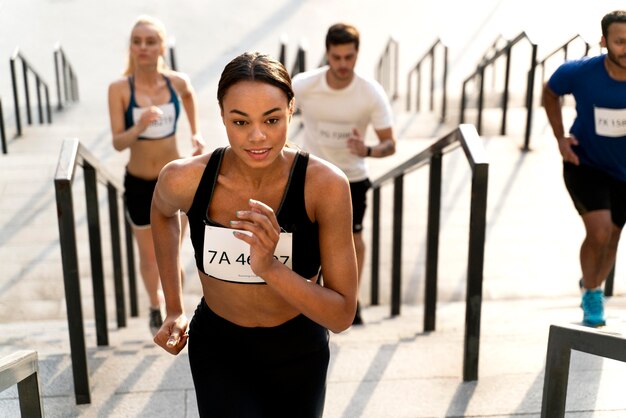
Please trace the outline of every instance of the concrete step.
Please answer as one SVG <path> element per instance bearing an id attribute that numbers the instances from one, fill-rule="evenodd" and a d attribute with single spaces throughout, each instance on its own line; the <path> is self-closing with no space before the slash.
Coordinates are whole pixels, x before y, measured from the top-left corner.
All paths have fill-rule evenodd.
<path id="1" fill-rule="evenodd" d="M 325 417 L 363 417 L 380 418 L 454 416 L 490 417 L 497 416 L 539 416 L 549 324 L 578 324 L 581 318 L 578 296 L 517 301 L 487 301 L 483 303 L 478 382 L 462 381 L 465 306 L 463 302 L 439 303 L 436 331 L 423 332 L 421 305 L 403 305 L 400 317 L 389 317 L 389 306 L 368 307 L 362 310 L 366 325 L 352 328 L 342 334 L 331 334 L 331 349 Z M 85 321 L 86 339 L 92 401 L 89 405 L 76 405 L 74 398 L 67 326 L 64 321 L 25 322 L 0 325 L 0 358 L 19 349 L 33 349 L 39 353 L 40 377 L 46 417 L 66 417 L 121 416 L 130 417 L 197 417 L 194 387 L 190 376 L 186 349 L 174 358 L 153 344 L 149 335 L 146 315 L 130 319 L 126 328 L 116 329 L 114 323 L 109 326 L 110 346 L 96 347 L 93 321 Z M 566 416 L 619 416 L 626 413 L 626 401 L 621 395 L 619 382 L 626 371 L 626 364 L 576 352 L 572 355 Z M 622 335 L 626 334 L 626 297 L 613 297 L 607 303 L 607 332 Z M 17 391 L 13 388 L 0 393 L 0 410 L 5 417 L 18 416 Z"/>

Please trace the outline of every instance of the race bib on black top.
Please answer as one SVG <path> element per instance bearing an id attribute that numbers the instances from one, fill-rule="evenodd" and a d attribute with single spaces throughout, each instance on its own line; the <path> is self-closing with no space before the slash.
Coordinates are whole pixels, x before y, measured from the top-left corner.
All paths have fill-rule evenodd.
<path id="1" fill-rule="evenodd" d="M 235 237 L 232 231 L 237 231 L 250 235 L 249 231 L 238 230 L 227 228 L 205 225 L 203 262 L 204 272 L 209 275 L 221 280 L 240 283 L 265 283 L 263 279 L 254 274 L 250 266 L 250 249 L 249 244 Z M 292 233 L 281 232 L 275 251 L 274 257 L 292 270 Z"/>

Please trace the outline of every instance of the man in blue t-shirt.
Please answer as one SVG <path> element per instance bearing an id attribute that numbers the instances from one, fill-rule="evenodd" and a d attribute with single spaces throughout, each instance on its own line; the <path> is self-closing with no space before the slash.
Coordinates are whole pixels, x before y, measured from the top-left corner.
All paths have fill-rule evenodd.
<path id="1" fill-rule="evenodd" d="M 606 14 L 601 21 L 602 33 L 601 46 L 607 49 L 606 54 L 591 58 L 569 61 L 560 66 L 545 85 L 543 93 L 543 104 L 563 159 L 565 185 L 584 224 L 586 235 L 580 250 L 580 262 L 583 277 L 581 283 L 583 289 L 582 304 L 584 325 L 595 327 L 604 325 L 604 295 L 601 285 L 614 265 L 620 233 L 626 221 L 626 11 L 619 10 Z M 568 134 L 564 131 L 560 97 L 566 94 L 572 94 L 576 102 L 576 118 Z"/>

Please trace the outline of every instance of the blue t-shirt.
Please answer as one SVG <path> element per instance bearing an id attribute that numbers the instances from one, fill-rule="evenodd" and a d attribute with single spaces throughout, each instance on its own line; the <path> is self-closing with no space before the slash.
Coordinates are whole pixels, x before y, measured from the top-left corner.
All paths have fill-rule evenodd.
<path id="1" fill-rule="evenodd" d="M 580 143 L 574 149 L 582 164 L 588 165 L 599 169 L 620 180 L 626 181 L 626 81 L 616 81 L 609 76 L 604 63 L 606 55 L 601 55 L 595 57 L 565 62 L 555 72 L 548 81 L 549 88 L 558 95 L 572 94 L 576 102 L 576 117 L 570 131 Z"/>

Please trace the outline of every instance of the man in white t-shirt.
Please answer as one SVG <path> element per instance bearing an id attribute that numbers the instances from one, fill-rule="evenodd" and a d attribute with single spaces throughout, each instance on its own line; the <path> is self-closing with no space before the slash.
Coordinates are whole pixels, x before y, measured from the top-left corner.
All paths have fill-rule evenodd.
<path id="1" fill-rule="evenodd" d="M 301 144 L 305 150 L 332 163 L 344 171 L 350 182 L 353 211 L 353 233 L 358 265 L 359 280 L 364 261 L 365 245 L 362 236 L 362 224 L 366 206 L 366 194 L 371 185 L 368 174 L 365 157 L 381 158 L 391 155 L 395 152 L 395 140 L 392 127 L 392 115 L 390 103 L 381 85 L 373 80 L 362 77 L 354 71 L 359 49 L 359 33 L 355 27 L 341 22 L 330 27 L 326 36 L 326 56 L 328 65 L 311 71 L 297 74 L 293 79 L 292 83 L 295 94 L 296 105 L 301 111 L 304 128 L 304 138 Z M 378 138 L 378 144 L 366 146 L 363 136 L 370 122 Z M 353 324 L 362 324 L 359 307 Z"/>

